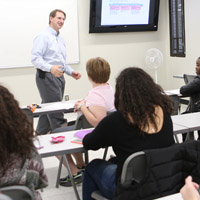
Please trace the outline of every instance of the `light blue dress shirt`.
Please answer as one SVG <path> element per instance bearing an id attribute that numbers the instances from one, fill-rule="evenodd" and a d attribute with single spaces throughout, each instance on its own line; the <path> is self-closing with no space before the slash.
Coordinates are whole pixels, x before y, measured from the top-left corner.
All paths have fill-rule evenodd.
<path id="1" fill-rule="evenodd" d="M 62 70 L 69 75 L 72 75 L 73 70 L 66 62 L 67 55 L 66 54 L 66 47 L 64 39 L 63 39 L 53 28 L 49 27 L 41 33 L 34 39 L 32 51 L 32 64 L 33 64 L 35 68 L 40 69 L 43 71 L 50 72 L 51 67 L 54 65 L 60 65 L 62 66 Z"/>

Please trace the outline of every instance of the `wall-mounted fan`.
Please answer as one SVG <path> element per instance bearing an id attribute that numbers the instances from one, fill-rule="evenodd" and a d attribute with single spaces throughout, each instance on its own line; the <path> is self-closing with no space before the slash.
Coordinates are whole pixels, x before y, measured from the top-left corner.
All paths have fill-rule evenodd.
<path id="1" fill-rule="evenodd" d="M 163 56 L 162 52 L 158 49 L 154 48 L 151 48 L 147 50 L 145 57 L 145 62 L 147 67 L 154 70 L 155 72 L 155 81 L 157 84 L 157 72 L 158 68 L 162 65 L 163 61 Z"/>

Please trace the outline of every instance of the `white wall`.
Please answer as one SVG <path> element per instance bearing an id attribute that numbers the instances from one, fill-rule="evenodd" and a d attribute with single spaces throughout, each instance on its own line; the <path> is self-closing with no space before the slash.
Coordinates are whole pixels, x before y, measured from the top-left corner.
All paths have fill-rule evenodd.
<path id="1" fill-rule="evenodd" d="M 168 89 L 172 89 L 177 88 L 183 85 L 184 84 L 183 80 L 179 79 L 171 78 L 174 74 L 195 73 L 195 66 L 196 60 L 200 55 L 199 45 L 200 43 L 200 28 L 199 24 L 200 14 L 199 10 L 200 2 L 199 0 L 185 0 L 185 23 L 186 45 L 186 56 L 185 58 L 181 58 L 171 57 L 169 55 L 170 48 L 168 44 L 169 44 L 169 36 L 170 35 L 166 36 L 166 44 L 167 56 L 166 54 L 167 59 L 167 63 L 165 67 L 169 69 L 166 75 L 168 77 L 166 86 Z"/>
<path id="2" fill-rule="evenodd" d="M 148 71 L 154 78 L 154 72 L 146 68 L 144 62 L 144 57 L 147 50 L 152 47 L 158 48 L 163 52 L 164 58 L 164 62 L 158 72 L 158 83 L 165 89 L 174 89 L 179 87 L 184 84 L 182 80 L 176 79 L 172 77 L 175 74 L 189 73 L 194 72 L 196 58 L 200 56 L 200 52 L 198 52 L 198 47 L 200 43 L 198 20 L 200 17 L 200 12 L 197 10 L 200 5 L 200 0 L 185 0 L 186 36 L 186 58 L 175 58 L 170 57 L 169 36 L 169 25 L 168 2 L 167 0 L 161 0 L 160 9 L 159 27 L 157 32 L 106 33 L 102 34 L 88 34 L 89 26 L 89 0 L 78 0 L 79 27 L 80 47 L 80 64 L 71 66 L 76 70 L 80 71 L 82 73 L 82 77 L 80 80 L 76 81 L 66 75 L 66 93 L 68 93 L 72 99 L 85 97 L 91 86 L 87 79 L 87 76 L 85 70 L 85 64 L 88 59 L 92 57 L 100 56 L 106 59 L 110 62 L 112 72 L 110 80 L 111 85 L 114 87 L 115 83 L 115 79 L 118 74 L 124 67 L 132 65 L 140 67 Z M 22 105 L 34 103 L 40 103 L 40 98 L 35 83 L 35 68 L 19 68 L 15 69 L 0 69 L 0 83 L 8 87 L 13 92 L 20 103 Z"/>

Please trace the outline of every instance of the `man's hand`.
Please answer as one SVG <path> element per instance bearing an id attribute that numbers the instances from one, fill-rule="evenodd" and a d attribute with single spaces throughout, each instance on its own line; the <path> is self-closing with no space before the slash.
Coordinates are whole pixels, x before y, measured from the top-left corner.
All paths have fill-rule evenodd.
<path id="1" fill-rule="evenodd" d="M 77 80 L 81 78 L 81 74 L 78 72 L 73 71 L 72 73 L 72 77 Z"/>
<path id="2" fill-rule="evenodd" d="M 59 65 L 55 65 L 51 67 L 50 72 L 56 77 L 61 77 L 64 73 L 61 68 L 63 67 Z"/>

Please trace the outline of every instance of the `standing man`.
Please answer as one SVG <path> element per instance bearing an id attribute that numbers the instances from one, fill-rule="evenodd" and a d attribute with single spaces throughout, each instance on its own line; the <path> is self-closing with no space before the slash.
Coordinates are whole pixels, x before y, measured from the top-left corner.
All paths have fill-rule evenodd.
<path id="1" fill-rule="evenodd" d="M 77 80 L 81 77 L 80 73 L 74 71 L 66 62 L 66 48 L 64 39 L 60 35 L 59 30 L 63 27 L 66 16 L 65 12 L 61 10 L 56 9 L 51 12 L 49 16 L 49 26 L 46 30 L 41 33 L 34 39 L 32 53 L 32 62 L 34 66 L 37 70 L 36 77 L 36 83 L 43 103 L 56 102 L 62 101 L 64 93 L 65 84 L 64 73 L 65 73 Z M 64 118 L 64 113 L 54 113 L 56 114 L 41 115 L 39 118 L 38 125 L 36 130 L 37 134 L 45 134 L 59 127 L 67 125 L 67 121 Z"/>

